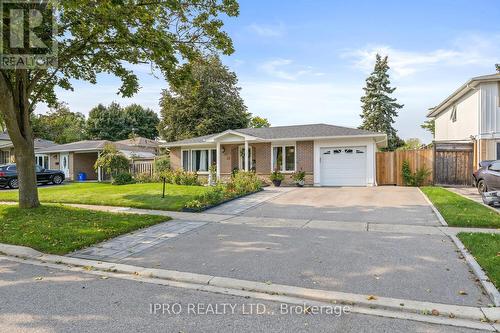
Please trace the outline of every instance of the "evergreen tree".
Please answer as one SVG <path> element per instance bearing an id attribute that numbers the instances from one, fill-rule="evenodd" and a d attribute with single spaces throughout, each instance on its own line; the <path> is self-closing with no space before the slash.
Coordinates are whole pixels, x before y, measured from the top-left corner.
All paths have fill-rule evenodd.
<path id="1" fill-rule="evenodd" d="M 388 56 L 382 57 L 377 53 L 374 70 L 366 80 L 365 95 L 361 97 L 362 107 L 362 112 L 361 117 L 363 122 L 360 128 L 367 130 L 386 133 L 388 137 L 388 150 L 394 150 L 405 143 L 397 135 L 397 131 L 393 126 L 395 119 L 398 115 L 398 110 L 404 106 L 398 103 L 396 99 L 391 97 L 396 88 L 391 88 L 388 71 L 390 67 L 388 65 Z"/>
<path id="2" fill-rule="evenodd" d="M 230 129 L 246 128 L 250 120 L 250 115 L 239 92 L 241 88 L 238 87 L 236 74 L 232 72 L 215 56 L 208 59 L 199 59 L 186 64 L 181 69 L 177 76 L 183 79 L 171 84 L 169 88 L 163 91 L 160 103 L 162 119 L 159 126 L 160 135 L 167 141 L 173 141 L 221 132 Z"/>

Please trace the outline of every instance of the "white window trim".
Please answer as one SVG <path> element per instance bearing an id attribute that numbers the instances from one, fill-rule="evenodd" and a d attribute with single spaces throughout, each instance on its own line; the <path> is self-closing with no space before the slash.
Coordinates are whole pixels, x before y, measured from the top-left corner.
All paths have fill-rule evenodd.
<path id="1" fill-rule="evenodd" d="M 194 148 L 192 149 L 181 149 L 181 168 L 184 169 L 184 152 L 187 151 L 188 153 L 188 170 L 184 170 L 184 171 L 189 172 L 195 172 L 198 174 L 204 175 L 208 175 L 210 172 L 209 170 L 205 171 L 193 171 L 192 168 L 192 152 L 195 151 L 199 151 L 208 150 L 208 165 L 209 169 L 210 167 L 213 163 L 216 163 L 216 161 L 212 161 L 212 156 L 211 152 L 212 150 L 216 152 L 217 155 L 217 149 L 215 148 Z"/>
<path id="2" fill-rule="evenodd" d="M 245 147 L 244 145 L 239 145 L 238 148 L 238 166 L 239 170 L 244 170 L 245 168 L 244 161 L 244 157 L 241 156 L 241 151 L 245 152 L 244 151 Z M 253 161 L 253 149 L 252 145 L 248 145 L 249 153 L 249 170 L 250 170 L 256 165 L 252 165 Z"/>
<path id="3" fill-rule="evenodd" d="M 273 151 L 275 147 L 282 147 L 282 168 L 280 172 L 287 174 L 295 173 L 297 168 L 297 150 L 296 143 L 285 143 L 281 144 L 272 144 L 271 147 L 271 172 L 275 172 L 273 157 Z M 294 170 L 290 171 L 291 170 L 285 171 L 286 155 L 285 151 L 285 147 L 294 147 Z"/>

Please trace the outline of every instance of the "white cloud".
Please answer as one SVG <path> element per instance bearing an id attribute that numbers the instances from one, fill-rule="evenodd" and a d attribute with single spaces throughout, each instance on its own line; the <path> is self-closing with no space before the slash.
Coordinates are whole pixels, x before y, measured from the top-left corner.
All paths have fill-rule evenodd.
<path id="1" fill-rule="evenodd" d="M 447 48 L 443 48 L 427 51 L 414 51 L 398 49 L 388 45 L 369 45 L 360 49 L 344 52 L 341 56 L 347 58 L 352 58 L 354 66 L 366 72 L 372 71 L 376 53 L 389 56 L 389 64 L 396 76 L 401 77 L 410 76 L 416 73 L 433 69 L 439 66 L 458 66 L 479 65 L 490 66 L 493 72 L 493 64 L 499 60 L 498 55 L 500 52 L 500 35 L 494 35 L 486 37 L 468 34 L 457 39 Z"/>
<path id="2" fill-rule="evenodd" d="M 248 26 L 249 30 L 262 37 L 266 37 L 271 38 L 281 37 L 285 35 L 286 31 L 285 25 L 282 23 L 272 25 L 266 24 L 260 24 L 254 23 Z"/>
<path id="3" fill-rule="evenodd" d="M 293 60 L 289 59 L 273 59 L 265 62 L 259 66 L 259 69 L 264 72 L 273 77 L 288 80 L 295 80 L 306 75 L 321 76 L 325 74 L 321 72 L 315 72 L 313 66 L 300 66 L 294 65 Z"/>

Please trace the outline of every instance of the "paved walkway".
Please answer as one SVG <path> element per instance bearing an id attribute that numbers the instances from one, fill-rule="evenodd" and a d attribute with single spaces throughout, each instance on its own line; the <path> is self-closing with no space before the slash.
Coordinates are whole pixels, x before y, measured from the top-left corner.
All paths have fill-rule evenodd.
<path id="1" fill-rule="evenodd" d="M 266 187 L 263 191 L 238 199 L 229 202 L 208 210 L 205 213 L 214 214 L 238 215 L 250 209 L 266 202 L 292 190 L 297 188 L 285 187 Z"/>
<path id="2" fill-rule="evenodd" d="M 163 243 L 168 240 L 175 238 L 207 224 L 209 222 L 190 222 L 179 220 L 175 220 L 156 225 L 151 227 L 127 234 L 79 251 L 73 252 L 67 256 L 88 259 L 106 261 L 114 261 L 121 260 Z"/>

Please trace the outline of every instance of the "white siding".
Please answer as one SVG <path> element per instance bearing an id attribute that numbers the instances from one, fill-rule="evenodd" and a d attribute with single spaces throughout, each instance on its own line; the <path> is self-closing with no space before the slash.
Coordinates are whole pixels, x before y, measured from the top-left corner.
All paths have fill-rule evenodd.
<path id="1" fill-rule="evenodd" d="M 481 125 L 480 134 L 484 135 L 488 134 L 491 135 L 500 134 L 500 115 L 499 98 L 500 82 L 494 82 L 492 83 L 483 83 L 480 85 L 481 93 L 481 107 L 482 111 L 481 116 Z"/>
<path id="2" fill-rule="evenodd" d="M 375 173 L 375 162 L 376 144 L 373 138 L 352 138 L 350 139 L 319 140 L 314 141 L 314 186 L 320 186 L 321 180 L 321 166 L 320 162 L 321 152 L 321 148 L 336 147 L 352 147 L 361 146 L 366 147 L 366 186 L 376 186 Z"/>
<path id="3" fill-rule="evenodd" d="M 479 90 L 473 90 L 461 98 L 455 103 L 456 107 L 456 120 L 454 123 L 451 119 L 453 105 L 436 117 L 436 141 L 455 140 L 470 140 L 470 136 L 472 135 L 476 136 L 479 131 L 479 98 L 480 94 Z"/>

